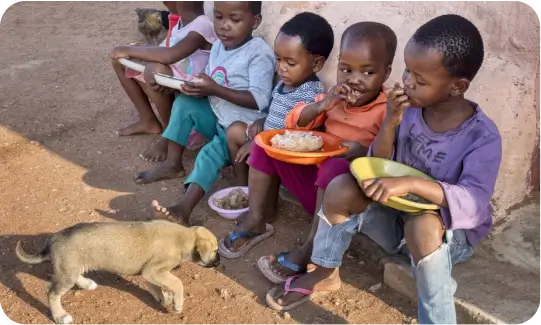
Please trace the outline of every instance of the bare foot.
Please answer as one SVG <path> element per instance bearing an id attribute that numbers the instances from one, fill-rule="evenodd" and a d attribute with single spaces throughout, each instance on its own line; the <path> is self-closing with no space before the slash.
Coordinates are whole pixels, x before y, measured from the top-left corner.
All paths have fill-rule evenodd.
<path id="1" fill-rule="evenodd" d="M 264 220 L 258 220 L 257 218 L 253 218 L 250 212 L 248 211 L 239 216 L 236 221 L 237 225 L 236 230 L 235 228 L 234 233 L 249 232 L 259 234 L 265 233 L 266 229 L 266 224 Z M 224 239 L 224 243 L 226 247 L 232 252 L 236 252 L 240 250 L 246 244 L 254 238 L 238 238 L 233 241 L 230 240 L 228 235 Z"/>
<path id="2" fill-rule="evenodd" d="M 164 163 L 158 167 L 152 170 L 139 173 L 136 175 L 135 180 L 136 183 L 141 185 L 167 179 L 178 178 L 185 176 L 185 171 L 183 166 L 174 166 L 170 164 Z"/>
<path id="3" fill-rule="evenodd" d="M 189 216 L 186 217 L 186 214 L 182 212 L 182 207 L 179 205 L 175 206 L 165 207 L 161 206 L 157 200 L 153 200 L 151 203 L 151 206 L 156 217 L 162 219 L 177 221 L 181 220 L 180 221 L 186 225 L 189 225 Z"/>
<path id="4" fill-rule="evenodd" d="M 129 126 L 117 131 L 118 136 L 127 136 L 139 134 L 159 134 L 162 132 L 162 128 L 157 120 L 153 121 L 144 121 L 140 120 L 135 123 Z"/>
<path id="5" fill-rule="evenodd" d="M 161 137 L 158 142 L 157 142 L 152 145 L 139 156 L 144 160 L 148 161 L 153 162 L 163 161 L 167 159 L 168 146 L 169 140 L 165 138 Z"/>
<path id="6" fill-rule="evenodd" d="M 341 284 L 341 280 L 339 276 L 339 268 L 331 269 L 320 267 L 316 267 L 312 272 L 306 273 L 291 282 L 291 288 L 299 288 L 311 290 L 315 292 L 331 292 L 339 290 Z M 273 298 L 280 306 L 285 306 L 297 301 L 304 297 L 303 294 L 296 292 L 285 293 L 285 283 L 279 285 Z"/>

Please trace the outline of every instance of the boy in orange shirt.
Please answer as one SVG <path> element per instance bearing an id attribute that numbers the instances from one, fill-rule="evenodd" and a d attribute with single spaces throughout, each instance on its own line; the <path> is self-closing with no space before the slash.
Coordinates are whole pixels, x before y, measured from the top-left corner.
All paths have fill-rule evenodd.
<path id="1" fill-rule="evenodd" d="M 250 166 L 249 181 L 249 212 L 237 218 L 237 229 L 219 243 L 219 253 L 226 258 L 236 258 L 242 256 L 252 247 L 274 233 L 273 227 L 264 221 L 274 218 L 280 182 L 299 200 L 307 212 L 313 215 L 319 210 L 327 185 L 335 177 L 349 172 L 349 160 L 366 155 L 368 148 L 374 139 L 385 116 L 387 99 L 382 90 L 383 84 L 389 77 L 397 44 L 396 34 L 386 25 L 373 22 L 361 22 L 348 27 L 342 36 L 337 75 L 337 85 L 331 88 L 327 95 L 317 95 L 314 105 L 299 104 L 286 116 L 286 128 L 310 129 L 324 125 L 327 132 L 347 140 L 342 144 L 349 147 L 349 151 L 342 156 L 325 160 L 320 166 L 297 165 L 279 161 L 268 156 L 262 148 L 254 144 L 251 151 L 248 162 Z M 269 280 L 275 283 L 283 282 L 287 277 L 304 271 L 310 260 L 314 235 L 317 229 L 318 219 L 315 215 L 309 237 L 303 246 L 288 253 L 281 253 L 274 256 L 265 256 L 259 259 L 258 267 Z"/>

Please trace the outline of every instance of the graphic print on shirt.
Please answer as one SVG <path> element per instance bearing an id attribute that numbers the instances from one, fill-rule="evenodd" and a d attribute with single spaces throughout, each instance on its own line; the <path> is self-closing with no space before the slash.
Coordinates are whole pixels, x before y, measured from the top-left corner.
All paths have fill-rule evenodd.
<path id="1" fill-rule="evenodd" d="M 229 86 L 229 83 L 227 77 L 227 71 L 225 67 L 219 66 L 212 71 L 211 76 L 211 77 L 217 84 L 225 87 Z"/>
<path id="2" fill-rule="evenodd" d="M 405 157 L 403 163 L 409 166 L 417 169 L 429 175 L 432 175 L 438 172 L 439 166 L 445 159 L 447 155 L 447 152 L 438 151 L 430 147 L 437 142 L 429 139 L 426 135 L 421 132 L 415 133 L 416 125 L 414 122 L 410 127 L 406 136 L 400 145 L 399 149 L 402 153 L 402 157 Z M 406 154 L 407 151 L 410 154 Z M 438 164 L 435 167 L 434 164 Z"/>

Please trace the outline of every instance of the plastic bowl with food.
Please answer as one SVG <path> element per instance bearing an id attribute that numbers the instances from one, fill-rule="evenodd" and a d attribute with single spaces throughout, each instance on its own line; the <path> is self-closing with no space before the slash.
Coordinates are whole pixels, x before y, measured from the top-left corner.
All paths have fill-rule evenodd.
<path id="1" fill-rule="evenodd" d="M 238 189 L 242 190 L 247 197 L 249 192 L 248 191 L 248 187 L 244 187 L 234 186 L 236 187 L 231 187 L 220 190 L 211 195 L 208 201 L 208 204 L 212 210 L 216 211 L 219 215 L 225 218 L 225 219 L 234 220 L 239 216 L 249 210 L 248 205 L 244 208 L 238 209 L 227 209 L 221 208 L 216 204 L 219 200 L 224 198 L 231 194 L 234 191 Z"/>
<path id="2" fill-rule="evenodd" d="M 299 130 L 279 129 L 277 130 L 269 130 L 259 133 L 255 138 L 256 144 L 263 148 L 269 156 L 278 160 L 294 164 L 309 165 L 316 165 L 321 163 L 327 158 L 347 152 L 348 148 L 341 145 L 343 139 L 327 133 L 316 131 L 305 131 Z M 320 150 L 309 152 L 300 152 L 290 151 L 273 147 L 271 141 L 275 135 L 283 135 L 287 132 L 308 132 L 315 136 L 321 137 L 323 141 L 323 145 Z"/>
<path id="3" fill-rule="evenodd" d="M 382 177 L 392 177 L 411 176 L 423 178 L 429 180 L 434 180 L 433 178 L 418 170 L 409 166 L 393 161 L 375 157 L 362 157 L 354 160 L 350 165 L 350 171 L 357 180 L 359 184 L 364 180 Z M 413 213 L 425 210 L 438 210 L 439 206 L 429 202 L 421 198 L 418 198 L 411 194 L 401 197 L 390 197 L 386 205 L 390 207 L 401 211 Z"/>

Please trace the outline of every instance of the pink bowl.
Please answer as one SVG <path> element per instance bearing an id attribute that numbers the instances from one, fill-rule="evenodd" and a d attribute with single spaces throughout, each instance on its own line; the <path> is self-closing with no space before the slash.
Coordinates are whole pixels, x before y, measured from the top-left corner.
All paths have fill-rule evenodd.
<path id="1" fill-rule="evenodd" d="M 248 211 L 249 209 L 248 207 L 243 209 L 233 210 L 228 210 L 219 208 L 213 203 L 214 199 L 218 199 L 223 197 L 229 194 L 233 190 L 238 188 L 243 189 L 244 193 L 248 194 L 248 187 L 237 186 L 231 187 L 220 190 L 216 192 L 210 196 L 208 201 L 208 205 L 221 216 L 225 218 L 230 220 L 234 220 L 243 213 Z"/>

